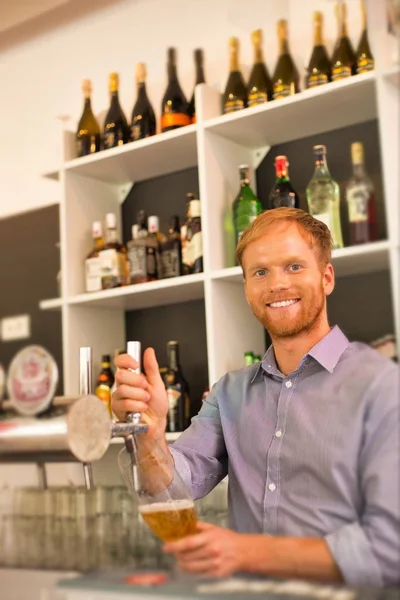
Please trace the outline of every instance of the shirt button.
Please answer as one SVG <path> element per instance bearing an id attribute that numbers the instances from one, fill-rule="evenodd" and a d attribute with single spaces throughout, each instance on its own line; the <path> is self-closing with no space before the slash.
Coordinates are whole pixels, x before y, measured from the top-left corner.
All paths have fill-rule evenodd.
<path id="1" fill-rule="evenodd" d="M 275 437 L 280 438 L 282 436 L 282 432 L 281 430 L 277 430 L 275 433 Z"/>
<path id="2" fill-rule="evenodd" d="M 276 489 L 276 487 L 274 483 L 270 483 L 268 487 L 271 492 L 275 491 Z"/>
<path id="3" fill-rule="evenodd" d="M 291 388 L 292 387 L 292 383 L 290 380 L 285 383 L 285 384 L 287 388 Z"/>

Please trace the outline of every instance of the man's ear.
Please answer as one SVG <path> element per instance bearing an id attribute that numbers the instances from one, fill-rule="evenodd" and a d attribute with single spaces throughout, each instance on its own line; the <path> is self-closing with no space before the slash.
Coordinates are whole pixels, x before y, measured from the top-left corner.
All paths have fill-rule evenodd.
<path id="1" fill-rule="evenodd" d="M 329 262 L 324 269 L 323 276 L 323 284 L 325 295 L 328 296 L 333 292 L 335 285 L 335 275 L 333 265 Z"/>

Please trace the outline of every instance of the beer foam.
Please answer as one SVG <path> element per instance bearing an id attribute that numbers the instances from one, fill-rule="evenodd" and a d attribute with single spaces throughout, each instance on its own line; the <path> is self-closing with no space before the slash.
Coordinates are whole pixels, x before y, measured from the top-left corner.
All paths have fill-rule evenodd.
<path id="1" fill-rule="evenodd" d="M 190 509 L 194 508 L 194 504 L 193 500 L 187 499 L 182 499 L 178 500 L 172 500 L 164 502 L 158 502 L 139 506 L 139 512 L 144 513 L 162 512 L 167 511 L 172 511 L 186 509 Z"/>

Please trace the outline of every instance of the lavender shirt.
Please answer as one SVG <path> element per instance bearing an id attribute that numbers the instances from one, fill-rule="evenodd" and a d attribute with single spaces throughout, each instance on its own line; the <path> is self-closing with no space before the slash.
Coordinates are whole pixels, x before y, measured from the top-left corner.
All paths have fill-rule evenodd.
<path id="1" fill-rule="evenodd" d="M 400 549 L 399 366 L 362 343 L 350 343 L 338 327 L 334 328 L 304 356 L 298 369 L 285 376 L 278 369 L 271 346 L 260 363 L 225 375 L 215 385 L 191 425 L 171 448 L 177 469 L 196 500 L 208 494 L 225 476 L 229 474 L 228 505 L 230 527 L 238 532 L 305 537 L 324 537 L 347 584 L 392 585 L 400 582 Z"/>

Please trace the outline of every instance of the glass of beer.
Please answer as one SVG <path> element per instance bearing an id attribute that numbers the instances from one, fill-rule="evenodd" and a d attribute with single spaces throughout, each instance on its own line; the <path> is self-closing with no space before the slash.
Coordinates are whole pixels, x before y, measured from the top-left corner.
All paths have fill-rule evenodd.
<path id="1" fill-rule="evenodd" d="M 125 483 L 132 497 L 137 504 L 140 513 L 147 525 L 156 536 L 165 542 L 174 541 L 195 533 L 197 522 L 197 516 L 194 502 L 189 491 L 176 470 L 172 459 L 164 453 L 156 442 L 149 453 L 148 446 L 145 453 L 138 452 L 130 455 L 125 448 L 119 453 L 118 461 L 120 470 Z"/>

